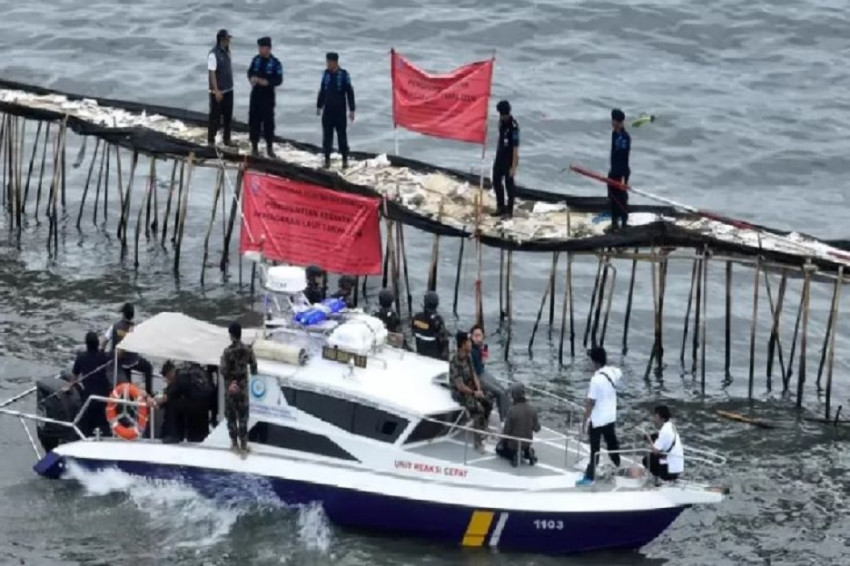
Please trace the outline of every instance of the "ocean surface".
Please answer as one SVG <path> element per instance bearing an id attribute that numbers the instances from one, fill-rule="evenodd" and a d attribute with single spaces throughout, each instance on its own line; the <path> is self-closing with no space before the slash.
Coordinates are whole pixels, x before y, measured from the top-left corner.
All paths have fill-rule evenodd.
<path id="1" fill-rule="evenodd" d="M 632 183 L 662 196 L 743 219 L 826 238 L 847 238 L 850 91 L 850 22 L 846 2 L 835 0 L 586 1 L 374 0 L 279 2 L 256 0 L 167 2 L 163 0 L 0 2 L 0 77 L 87 94 L 206 110 L 205 58 L 219 27 L 230 29 L 237 86 L 236 117 L 246 121 L 248 84 L 240 81 L 260 35 L 270 35 L 287 76 L 278 97 L 277 134 L 318 144 L 320 126 L 313 110 L 326 50 L 339 52 L 356 88 L 358 117 L 349 131 L 352 148 L 380 152 L 393 151 L 388 50 L 394 47 L 420 66 L 437 72 L 496 54 L 493 100 L 510 99 L 523 133 L 518 181 L 530 187 L 587 195 L 601 194 L 600 186 L 562 171 L 571 162 L 602 171 L 607 166 L 611 107 L 622 107 L 630 119 L 645 111 L 657 115 L 657 122 L 633 130 Z M 0 564 L 293 564 L 384 565 L 726 564 L 841 565 L 850 560 L 848 427 L 831 428 L 799 419 L 775 372 L 772 392 L 766 387 L 765 364 L 770 316 L 762 277 L 758 318 L 753 404 L 747 401 L 754 270 L 735 266 L 732 371 L 727 381 L 723 371 L 723 266 L 710 264 L 706 394 L 701 396 L 699 372 L 693 373 L 690 331 L 684 366 L 679 360 L 691 265 L 687 260 L 671 264 L 665 300 L 665 371 L 643 379 L 653 337 L 650 267 L 639 265 L 626 357 L 620 355 L 630 262 L 621 261 L 605 344 L 627 375 L 621 400 L 620 433 L 629 440 L 658 401 L 672 406 L 684 443 L 723 452 L 729 463 L 713 477 L 732 492 L 720 507 L 690 509 L 662 536 L 639 552 L 560 558 L 475 551 L 346 531 L 329 524 L 320 508 L 290 509 L 259 498 L 253 505 L 218 506 L 179 485 L 147 483 L 116 472 L 76 475 L 76 481 L 47 482 L 33 475 L 34 454 L 17 421 L 0 418 Z M 139 319 L 167 309 L 223 324 L 257 308 L 248 291 L 249 267 L 240 286 L 235 262 L 226 281 L 217 269 L 222 247 L 217 217 L 205 285 L 200 284 L 203 238 L 209 222 L 214 173 L 198 173 L 190 202 L 180 278 L 172 276 L 173 249 L 144 241 L 138 270 L 122 258 L 116 237 L 117 197 L 111 198 L 110 223 L 74 228 L 86 166 L 69 170 L 68 200 L 56 259 L 46 256 L 47 227 L 29 218 L 19 244 L 11 234 L 7 215 L 0 219 L 0 393 L 6 398 L 70 361 L 86 331 L 110 325 L 123 301 L 135 302 Z M 514 323 L 509 362 L 503 361 L 506 331 L 498 326 L 498 251 L 484 250 L 486 321 L 495 371 L 578 399 L 586 388 L 590 367 L 583 354 L 559 368 L 557 356 L 565 260 L 559 259 L 555 325 L 550 329 L 547 304 L 530 357 L 528 344 L 553 258 L 544 254 L 515 255 Z M 466 246 L 457 319 L 450 315 L 458 242 L 442 240 L 438 290 L 451 328 L 467 328 L 473 319 L 474 246 Z M 480 148 L 398 131 L 401 154 L 478 172 Z M 804 415 L 821 416 L 823 399 L 814 386 L 832 287 L 813 286 Z M 850 406 L 850 321 L 842 316 L 836 342 L 833 406 Z M 432 238 L 408 229 L 406 236 L 415 304 L 424 292 Z M 596 265 L 591 259 L 575 258 L 574 283 L 579 353 Z M 801 282 L 791 281 L 780 332 L 787 361 Z M 777 425 L 768 431 L 718 418 L 717 408 L 752 414 Z M 547 406 L 543 421 L 563 424 L 564 412 Z M 378 282 L 371 279 L 366 299 L 374 304 Z M 771 275 L 774 298 L 779 277 Z"/>

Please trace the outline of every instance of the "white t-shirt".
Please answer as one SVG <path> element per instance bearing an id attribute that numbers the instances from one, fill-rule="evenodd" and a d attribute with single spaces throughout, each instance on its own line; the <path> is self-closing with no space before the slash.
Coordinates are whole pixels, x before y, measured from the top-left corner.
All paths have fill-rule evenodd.
<path id="1" fill-rule="evenodd" d="M 617 402 L 616 386 L 622 377 L 622 373 L 618 368 L 611 366 L 605 366 L 595 372 L 591 379 L 587 398 L 595 401 L 590 417 L 591 427 L 598 428 L 616 422 Z"/>
<path id="2" fill-rule="evenodd" d="M 213 72 L 217 70 L 217 58 L 215 54 L 216 53 L 210 52 L 208 58 L 208 71 L 213 71 Z"/>
<path id="3" fill-rule="evenodd" d="M 662 452 L 660 459 L 661 464 L 667 464 L 669 474 L 681 474 L 684 470 L 684 455 L 682 443 L 676 430 L 672 423 L 668 421 L 661 427 L 654 445 L 656 449 Z"/>

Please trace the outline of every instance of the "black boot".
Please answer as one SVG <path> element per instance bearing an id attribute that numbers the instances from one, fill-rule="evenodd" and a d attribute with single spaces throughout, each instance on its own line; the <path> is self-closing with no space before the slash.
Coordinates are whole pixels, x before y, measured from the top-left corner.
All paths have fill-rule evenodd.
<path id="1" fill-rule="evenodd" d="M 501 207 L 497 207 L 495 211 L 491 213 L 490 214 L 491 217 L 501 217 L 504 213 L 504 209 Z"/>
<path id="2" fill-rule="evenodd" d="M 267 146 L 267 153 L 268 157 L 273 159 L 277 157 L 274 151 L 273 143 L 268 143 Z"/>
<path id="3" fill-rule="evenodd" d="M 344 170 L 348 168 L 348 156 L 346 155 L 347 156 L 343 156 L 342 163 L 342 169 Z"/>
<path id="4" fill-rule="evenodd" d="M 257 142 L 253 142 L 251 143 L 252 149 L 252 156 L 257 157 L 259 156 L 258 144 Z"/>
<path id="5" fill-rule="evenodd" d="M 324 160 L 324 167 L 325 169 L 329 169 L 331 166 L 330 156 L 326 156 Z"/>

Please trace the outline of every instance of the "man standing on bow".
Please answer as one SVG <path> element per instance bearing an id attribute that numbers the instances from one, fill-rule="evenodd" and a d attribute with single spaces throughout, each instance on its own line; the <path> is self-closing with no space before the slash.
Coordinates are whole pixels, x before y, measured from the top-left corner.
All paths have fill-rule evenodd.
<path id="1" fill-rule="evenodd" d="M 220 363 L 220 370 L 226 388 L 225 409 L 228 430 L 232 445 L 231 450 L 240 453 L 243 457 L 248 453 L 249 449 L 247 442 L 249 408 L 247 392 L 248 372 L 255 376 L 258 371 L 256 358 L 252 349 L 241 341 L 242 329 L 239 323 L 233 322 L 229 328 L 229 334 L 232 342 L 223 352 Z"/>
<path id="2" fill-rule="evenodd" d="M 623 111 L 615 108 L 611 111 L 612 125 L 612 135 L 609 173 L 608 178 L 627 186 L 630 174 L 629 159 L 631 139 L 625 128 L 625 115 Z M 608 189 L 608 195 L 611 211 L 611 231 L 626 227 L 628 219 L 628 191 L 609 184 Z"/>
<path id="3" fill-rule="evenodd" d="M 590 455 L 584 477 L 576 482 L 576 486 L 584 486 L 594 484 L 597 458 L 601 448 L 601 441 L 604 437 L 610 459 L 617 468 L 620 464 L 619 444 L 616 434 L 617 400 L 617 385 L 622 377 L 622 373 L 619 368 L 607 364 L 607 353 L 603 347 L 597 346 L 590 349 L 590 357 L 594 371 L 590 381 L 585 407 L 585 412 L 582 424 L 582 432 L 587 431 L 589 435 Z"/>
<path id="4" fill-rule="evenodd" d="M 230 147 L 234 145 L 231 141 L 231 126 L 233 110 L 233 80 L 230 51 L 229 46 L 231 37 L 227 30 L 221 28 L 216 35 L 217 44 L 209 53 L 208 57 L 209 103 L 210 109 L 209 113 L 208 144 L 213 147 L 220 124 L 223 128 L 223 144 Z"/>
<path id="5" fill-rule="evenodd" d="M 497 201 L 497 209 L 490 215 L 496 217 L 500 216 L 510 218 L 513 212 L 515 193 L 515 185 L 514 180 L 519 162 L 519 127 L 517 121 L 512 117 L 510 103 L 506 100 L 502 100 L 496 105 L 500 116 L 498 144 L 494 161 L 492 175 L 492 183 Z M 505 190 L 507 194 L 507 205 L 505 201 Z"/>
<path id="6" fill-rule="evenodd" d="M 342 168 L 348 168 L 348 148 L 346 113 L 350 111 L 348 118 L 353 122 L 355 118 L 355 96 L 350 76 L 347 70 L 340 68 L 338 63 L 339 57 L 336 52 L 330 52 L 326 54 L 327 67 L 323 75 L 317 99 L 317 114 L 322 116 L 324 163 L 325 168 L 330 168 L 330 157 L 333 144 L 333 135 L 336 130 L 338 146 L 343 159 Z"/>
<path id="7" fill-rule="evenodd" d="M 261 128 L 267 145 L 267 153 L 270 158 L 275 158 L 273 149 L 275 122 L 275 88 L 281 85 L 283 81 L 283 68 L 281 62 L 271 54 L 271 38 L 263 37 L 257 40 L 259 53 L 252 60 L 247 73 L 252 89 L 250 97 L 249 118 L 250 139 L 252 146 L 252 155 L 259 156 L 258 145 Z"/>

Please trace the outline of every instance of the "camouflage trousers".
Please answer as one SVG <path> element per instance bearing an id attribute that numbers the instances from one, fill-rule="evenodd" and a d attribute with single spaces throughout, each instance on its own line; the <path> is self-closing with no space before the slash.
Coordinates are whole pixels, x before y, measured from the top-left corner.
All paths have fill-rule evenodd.
<path id="1" fill-rule="evenodd" d="M 234 393 L 231 392 L 229 386 L 226 392 L 225 399 L 225 414 L 229 436 L 234 443 L 238 440 L 243 446 L 247 441 L 247 430 L 249 411 L 249 407 L 246 384 L 248 380 L 237 380 L 238 391 Z"/>
<path id="2" fill-rule="evenodd" d="M 482 431 L 487 429 L 489 417 L 493 407 L 492 403 L 487 397 L 479 398 L 472 395 L 463 395 L 461 401 L 462 404 L 469 413 L 472 419 L 472 428 Z M 474 437 L 474 443 L 477 447 L 482 444 L 484 439 L 484 435 L 480 433 L 476 433 Z"/>

